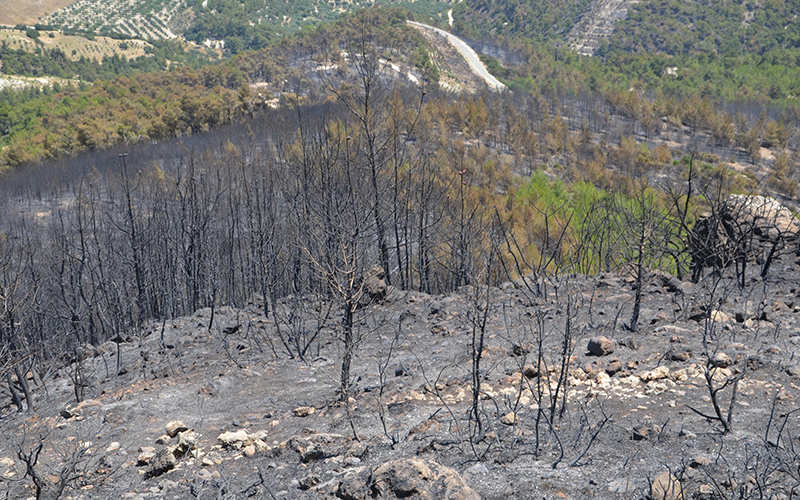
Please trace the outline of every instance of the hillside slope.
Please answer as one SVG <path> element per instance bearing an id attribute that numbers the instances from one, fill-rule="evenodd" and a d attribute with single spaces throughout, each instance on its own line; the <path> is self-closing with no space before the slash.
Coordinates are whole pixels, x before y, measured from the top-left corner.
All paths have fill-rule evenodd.
<path id="1" fill-rule="evenodd" d="M 783 2 L 751 2 L 744 0 L 721 2 L 706 0 L 675 1 L 671 0 L 649 0 L 637 4 L 631 9 L 627 18 L 619 23 L 615 34 L 610 41 L 608 50 L 622 52 L 657 52 L 673 55 L 698 55 L 702 54 L 727 55 L 751 54 L 760 55 L 770 51 L 800 48 L 800 26 L 795 22 L 800 10 L 800 3 L 795 1 Z"/>
<path id="2" fill-rule="evenodd" d="M 336 3 L 319 0 L 292 1 L 256 0 L 155 0 L 148 2 L 78 0 L 41 18 L 42 22 L 58 28 L 147 39 L 171 39 L 181 35 L 194 42 L 225 50 L 229 55 L 243 51 L 260 49 L 302 28 L 333 21 L 348 13 L 370 6 L 403 7 L 416 14 L 424 22 L 445 22 L 452 0 L 357 0 Z"/>
<path id="3" fill-rule="evenodd" d="M 512 38 L 520 37 L 533 41 L 545 41 L 554 42 L 563 41 L 580 15 L 591 4 L 590 0 L 516 0 L 512 1 L 498 0 L 465 0 L 453 8 L 454 26 L 456 32 L 472 38 L 480 38 L 485 36 Z"/>
<path id="4" fill-rule="evenodd" d="M 63 498 L 236 499 L 253 497 L 289 499 L 356 498 L 343 493 L 354 486 L 354 474 L 406 457 L 452 467 L 451 488 L 463 481 L 483 499 L 574 498 L 645 498 L 655 478 L 669 470 L 688 498 L 710 498 L 730 494 L 727 479 L 779 496 L 794 491 L 796 459 L 790 444 L 800 433 L 795 413 L 800 399 L 797 338 L 792 333 L 798 324 L 795 294 L 788 290 L 798 285 L 796 266 L 787 268 L 780 283 L 770 282 L 769 294 L 756 296 L 776 306 L 765 309 L 768 320 L 751 319 L 758 311 L 745 311 L 744 294 L 732 293 L 721 307 L 710 352 L 701 345 L 705 323 L 689 318 L 691 309 L 709 290 L 686 285 L 680 293 L 655 283 L 647 287 L 643 316 L 650 324 L 636 337 L 614 325 L 634 291 L 622 276 L 558 279 L 560 289 L 535 302 L 512 283 L 490 291 L 479 401 L 481 428 L 472 415 L 471 319 L 475 298 L 468 293 L 443 296 L 399 292 L 362 313 L 373 326 L 362 336 L 353 363 L 353 395 L 348 405 L 337 401 L 336 384 L 341 354 L 333 316 L 305 360 L 290 359 L 280 343 L 272 318 L 261 315 L 259 303 L 240 309 L 201 310 L 193 315 L 148 325 L 117 346 L 113 342 L 89 349 L 80 364 L 86 386 L 83 403 L 76 403 L 70 377 L 79 364 L 59 367 L 34 389 L 35 411 L 21 414 L 4 402 L 0 412 L 0 489 L 16 499 L 34 495 L 33 484 L 20 457 L 42 445 L 41 457 L 32 470 L 49 479 L 45 491 L 66 480 Z M 710 368 L 718 385 L 740 373 L 730 435 L 702 415 L 713 414 L 703 373 Z M 560 346 L 568 319 L 575 326 L 568 339 L 576 343 L 560 380 Z M 612 339 L 614 354 L 592 355 L 586 346 L 598 332 Z M 157 452 L 176 454 L 169 466 L 153 467 Z M 414 500 L 436 491 L 434 484 L 422 482 Z M 76 475 L 59 476 L 63 466 L 74 467 Z M 280 302 L 284 312 L 298 303 Z M 308 304 L 297 311 L 314 314 Z M 171 438 L 166 432 L 189 431 Z M 313 321 L 313 315 L 294 320 Z"/>
<path id="5" fill-rule="evenodd" d="M 25 24 L 31 25 L 37 22 L 39 18 L 74 2 L 74 0 L 0 0 L 0 24 L 9 25 Z"/>
<path id="6" fill-rule="evenodd" d="M 652 55 L 660 53 L 674 56 L 712 54 L 716 55 L 763 54 L 770 51 L 800 48 L 800 28 L 795 21 L 800 11 L 799 2 L 750 2 L 746 0 L 719 2 L 708 0 L 691 0 L 683 2 L 674 0 L 561 0 L 554 2 L 527 0 L 508 2 L 489 0 L 467 0 L 454 9 L 456 31 L 474 38 L 490 36 L 559 44 L 568 41 L 581 54 L 592 55 L 602 46 L 601 54 L 646 53 Z"/>

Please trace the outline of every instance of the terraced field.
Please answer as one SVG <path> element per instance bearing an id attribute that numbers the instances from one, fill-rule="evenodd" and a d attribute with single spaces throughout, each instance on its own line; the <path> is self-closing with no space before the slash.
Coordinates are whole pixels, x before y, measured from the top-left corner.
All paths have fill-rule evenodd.
<path id="1" fill-rule="evenodd" d="M 89 59 L 102 60 L 104 56 L 110 56 L 114 54 L 124 55 L 129 60 L 146 54 L 144 48 L 150 44 L 140 40 L 119 40 L 108 37 L 99 36 L 92 40 L 79 36 L 66 35 L 53 31 L 42 32 L 37 42 L 26 36 L 24 32 L 13 29 L 0 29 L 0 43 L 6 43 L 10 49 L 20 49 L 32 52 L 37 48 L 52 49 L 57 48 L 63 51 L 69 59 L 76 60 L 83 56 Z"/>
<path id="2" fill-rule="evenodd" d="M 73 3 L 40 18 L 40 22 L 64 29 L 74 29 L 97 33 L 109 33 L 145 39 L 171 39 L 179 35 L 192 24 L 199 23 L 204 27 L 200 29 L 203 36 L 209 35 L 209 28 L 220 32 L 208 38 L 226 39 L 232 21 L 241 25 L 242 31 L 247 26 L 262 29 L 271 35 L 293 31 L 305 25 L 334 20 L 344 13 L 375 4 L 404 7 L 414 12 L 425 22 L 447 21 L 447 13 L 455 0 L 216 0 L 78 0 Z"/>
<path id="3" fill-rule="evenodd" d="M 74 29 L 100 33 L 114 33 L 147 39 L 170 39 L 178 36 L 173 31 L 175 19 L 188 7 L 186 0 L 113 0 L 109 1 L 87 0 L 79 0 L 42 18 L 42 22 L 65 29 Z"/>

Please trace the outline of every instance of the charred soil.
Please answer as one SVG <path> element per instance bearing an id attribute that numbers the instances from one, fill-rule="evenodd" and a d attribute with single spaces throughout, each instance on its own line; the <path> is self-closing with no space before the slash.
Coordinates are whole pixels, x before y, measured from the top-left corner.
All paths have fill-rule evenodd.
<path id="1" fill-rule="evenodd" d="M 800 276 L 791 256 L 784 256 L 769 279 L 751 278 L 743 289 L 735 280 L 710 275 L 697 285 L 654 274 L 646 283 L 638 332 L 626 330 L 636 282 L 620 275 L 570 276 L 542 280 L 522 279 L 495 289 L 470 285 L 447 297 L 390 289 L 386 298 L 356 312 L 357 351 L 353 361 L 350 399 L 342 402 L 339 386 L 342 343 L 338 337 L 340 318 L 324 301 L 290 298 L 278 305 L 279 322 L 263 315 L 262 304 L 213 311 L 202 309 L 192 316 L 155 323 L 117 344 L 111 342 L 86 352 L 85 358 L 57 368 L 42 382 L 38 375 L 30 381 L 36 406 L 27 414 L 10 405 L 2 409 L 0 449 L 0 489 L 11 499 L 37 496 L 25 461 L 42 445 L 32 466 L 44 484 L 41 496 L 63 484 L 62 498 L 358 498 L 497 498 L 711 498 L 790 498 L 797 493 L 798 439 Z M 84 400 L 76 403 L 74 381 L 80 370 Z M 407 486 L 406 479 L 419 476 L 423 486 Z"/>

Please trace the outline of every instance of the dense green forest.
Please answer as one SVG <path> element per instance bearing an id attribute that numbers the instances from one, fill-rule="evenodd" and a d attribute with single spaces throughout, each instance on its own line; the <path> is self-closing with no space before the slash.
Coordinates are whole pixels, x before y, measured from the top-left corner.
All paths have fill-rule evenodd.
<path id="1" fill-rule="evenodd" d="M 697 95 L 721 101 L 786 101 L 800 94 L 800 28 L 792 20 L 800 8 L 797 2 L 766 2 L 759 4 L 740 1 L 730 2 L 652 0 L 634 4 L 627 18 L 616 23 L 614 34 L 602 44 L 596 58 L 578 57 L 564 44 L 565 36 L 589 4 L 581 1 L 547 2 L 540 0 L 517 0 L 506 2 L 486 0 L 466 0 L 455 9 L 457 33 L 501 48 L 515 59 L 504 68 L 494 67 L 495 74 L 513 87 L 527 89 L 561 85 L 577 89 L 582 88 L 612 90 L 633 89 L 642 93 L 680 98 Z"/>
<path id="2" fill-rule="evenodd" d="M 755 2 L 744 0 L 713 1 L 704 0 L 677 1 L 673 0 L 651 0 L 635 4 L 629 11 L 627 18 L 618 22 L 606 49 L 605 53 L 661 53 L 674 56 L 691 55 L 737 56 L 743 54 L 763 55 L 771 51 L 800 48 L 800 27 L 795 19 L 800 11 L 800 3 L 791 1 L 775 1 Z M 789 60 L 787 53 L 778 52 L 785 61 Z M 793 66 L 797 58 L 796 53 L 792 59 Z"/>
<path id="3" fill-rule="evenodd" d="M 505 53 L 513 55 L 517 62 L 503 64 L 484 57 L 491 71 L 513 89 L 523 91 L 562 88 L 574 93 L 584 89 L 594 91 L 633 91 L 656 98 L 660 97 L 681 99 L 696 96 L 713 100 L 721 105 L 725 102 L 770 102 L 782 106 L 795 106 L 795 96 L 800 95 L 800 68 L 795 60 L 785 56 L 792 56 L 788 51 L 771 51 L 763 55 L 749 54 L 720 57 L 706 54 L 674 57 L 662 54 L 638 54 L 618 53 L 608 54 L 604 57 L 581 57 L 564 47 L 554 47 L 546 43 L 535 44 L 522 40 L 512 40 L 498 44 Z"/>
<path id="4" fill-rule="evenodd" d="M 552 42 L 562 41 L 573 25 L 576 19 L 589 5 L 589 0 L 466 0 L 455 7 L 453 14 L 456 19 L 454 26 L 458 33 L 471 38 L 496 37 L 512 39 L 523 39 L 533 42 Z"/>
<path id="5" fill-rule="evenodd" d="M 746 0 L 728 0 L 721 2 L 706 0 L 649 0 L 633 4 L 625 18 L 616 22 L 614 32 L 604 50 L 604 54 L 646 52 L 650 54 L 685 55 L 739 55 L 743 53 L 761 55 L 770 50 L 797 48 L 800 43 L 800 28 L 794 21 L 800 10 L 799 2 L 770 0 L 765 2 L 754 2 Z M 556 1 L 534 0 L 465 0 L 454 9 L 456 31 L 473 38 L 490 36 L 508 39 L 524 39 L 530 41 L 556 43 L 565 41 L 564 37 L 580 17 L 586 13 L 589 2 L 585 0 L 560 0 Z"/>

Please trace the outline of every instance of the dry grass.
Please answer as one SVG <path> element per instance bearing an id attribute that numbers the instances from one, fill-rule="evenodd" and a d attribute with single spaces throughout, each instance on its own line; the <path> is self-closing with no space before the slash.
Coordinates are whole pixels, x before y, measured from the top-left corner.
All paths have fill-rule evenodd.
<path id="1" fill-rule="evenodd" d="M 94 41 L 78 36 L 67 36 L 57 32 L 41 32 L 39 40 L 44 48 L 49 49 L 59 48 L 65 52 L 70 59 L 76 60 L 82 56 L 99 60 L 107 55 L 120 54 L 129 59 L 145 55 L 144 48 L 149 44 L 141 40 L 120 40 L 98 36 Z M 36 43 L 20 31 L 9 29 L 0 29 L 0 42 L 5 41 L 11 48 L 32 51 L 37 47 Z M 128 44 L 128 50 L 122 50 L 119 45 L 124 42 Z"/>
<path id="2" fill-rule="evenodd" d="M 72 3 L 75 0 L 0 0 L 0 24 L 10 25 L 23 24 L 33 24 L 37 22 L 38 18 L 52 12 L 57 9 L 64 7 Z"/>

